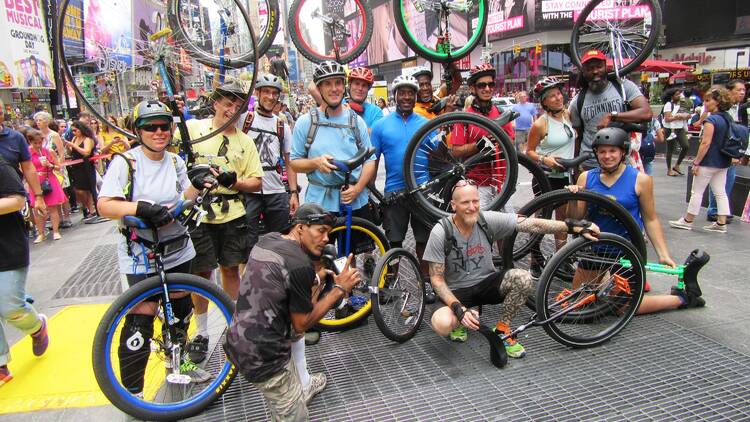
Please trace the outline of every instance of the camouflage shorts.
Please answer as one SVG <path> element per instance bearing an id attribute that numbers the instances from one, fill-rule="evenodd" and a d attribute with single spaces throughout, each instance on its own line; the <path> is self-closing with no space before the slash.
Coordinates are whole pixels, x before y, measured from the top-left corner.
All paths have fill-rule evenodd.
<path id="1" fill-rule="evenodd" d="M 258 383 L 253 383 L 261 392 L 264 397 L 273 421 L 305 421 L 309 419 L 308 412 L 303 393 L 303 391 L 293 359 L 290 358 L 289 362 L 282 370 L 266 381 Z"/>

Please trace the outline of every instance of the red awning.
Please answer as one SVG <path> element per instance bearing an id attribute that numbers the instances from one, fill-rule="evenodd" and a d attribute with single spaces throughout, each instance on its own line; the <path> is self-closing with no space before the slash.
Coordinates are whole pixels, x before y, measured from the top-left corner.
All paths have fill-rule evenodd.
<path id="1" fill-rule="evenodd" d="M 646 59 L 635 71 L 655 72 L 660 73 L 675 73 L 681 71 L 685 71 L 692 70 L 692 67 L 679 63 L 664 60 Z M 608 59 L 607 63 L 611 68 L 612 64 L 611 59 Z M 629 62 L 626 58 L 625 63 Z"/>

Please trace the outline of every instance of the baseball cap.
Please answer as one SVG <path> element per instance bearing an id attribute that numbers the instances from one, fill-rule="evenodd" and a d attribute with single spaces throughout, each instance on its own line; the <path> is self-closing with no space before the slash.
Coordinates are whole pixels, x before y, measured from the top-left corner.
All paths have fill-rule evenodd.
<path id="1" fill-rule="evenodd" d="M 336 217 L 332 214 L 326 211 L 324 208 L 317 204 L 313 203 L 307 203 L 300 206 L 292 217 L 292 224 L 307 224 L 311 225 L 316 224 L 334 226 L 336 222 Z"/>
<path id="2" fill-rule="evenodd" d="M 589 61 L 592 60 L 601 60 L 606 62 L 607 59 L 603 52 L 602 52 L 598 50 L 590 50 L 585 53 L 584 54 L 581 59 L 581 63 L 584 64 Z"/>

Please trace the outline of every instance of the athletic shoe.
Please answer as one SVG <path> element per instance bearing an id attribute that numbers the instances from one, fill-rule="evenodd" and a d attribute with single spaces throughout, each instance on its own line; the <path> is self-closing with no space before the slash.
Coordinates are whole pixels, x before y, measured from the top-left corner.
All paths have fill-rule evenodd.
<path id="1" fill-rule="evenodd" d="M 80 207 L 76 206 L 75 207 L 71 207 L 70 212 L 72 214 L 76 214 L 80 212 L 82 212 L 81 211 Z"/>
<path id="2" fill-rule="evenodd" d="M 703 230 L 712 232 L 721 233 L 727 233 L 727 229 L 725 224 L 720 224 L 716 222 L 715 222 L 710 225 L 704 226 L 703 225 Z"/>
<path id="3" fill-rule="evenodd" d="M 2 366 L 0 366 L 0 386 L 1 386 L 11 381 L 13 378 L 6 364 Z"/>
<path id="4" fill-rule="evenodd" d="M 32 339 L 32 344 L 33 354 L 36 356 L 42 356 L 46 351 L 48 347 L 49 343 L 49 339 L 47 327 L 47 318 L 44 314 L 39 314 L 42 324 L 39 330 L 35 333 L 31 335 Z"/>
<path id="5" fill-rule="evenodd" d="M 208 381 L 213 378 L 213 375 L 198 366 L 189 359 L 185 359 L 180 366 L 180 370 L 181 374 L 187 375 L 191 377 L 191 382 L 196 383 L 203 383 Z"/>
<path id="6" fill-rule="evenodd" d="M 108 218 L 102 217 L 95 214 L 90 217 L 83 220 L 84 224 L 96 224 L 104 222 L 110 221 Z"/>
<path id="7" fill-rule="evenodd" d="M 70 221 L 62 221 L 59 227 L 62 229 L 67 229 L 73 227 L 73 223 Z"/>
<path id="8" fill-rule="evenodd" d="M 313 331 L 311 330 L 304 333 L 305 341 L 305 345 L 313 345 L 317 344 L 320 340 L 321 334 L 319 331 Z"/>
<path id="9" fill-rule="evenodd" d="M 96 214 L 92 214 L 88 215 L 84 215 L 86 216 L 81 221 L 85 224 L 92 224 L 94 220 L 98 217 Z"/>
<path id="10" fill-rule="evenodd" d="M 702 297 L 694 295 L 689 293 L 685 290 L 679 289 L 675 286 L 673 286 L 670 293 L 671 295 L 680 297 L 684 303 L 678 309 L 682 309 L 704 307 L 706 303 Z"/>
<path id="11" fill-rule="evenodd" d="M 53 240 L 61 240 L 62 238 L 62 236 L 58 233 L 53 233 Z"/>
<path id="12" fill-rule="evenodd" d="M 512 358 L 523 358 L 526 354 L 524 347 L 513 338 L 507 338 L 504 342 L 505 347 L 507 355 Z M 509 327 L 503 323 L 499 322 L 497 326 L 492 329 L 499 335 L 503 336 L 507 335 L 510 331 Z M 500 325 L 504 326 L 502 328 L 498 327 Z"/>
<path id="13" fill-rule="evenodd" d="M 188 355 L 190 360 L 195 363 L 199 363 L 203 362 L 206 358 L 207 353 L 208 349 L 209 338 L 201 335 L 197 335 L 187 346 Z"/>
<path id="14" fill-rule="evenodd" d="M 424 279 L 425 285 L 425 301 L 427 304 L 431 304 L 435 303 L 436 299 L 436 295 L 433 288 L 432 287 L 429 277 L 425 277 Z"/>
<path id="15" fill-rule="evenodd" d="M 306 404 L 310 404 L 313 398 L 324 390 L 327 384 L 327 379 L 325 373 L 322 372 L 318 373 L 310 374 L 310 382 L 307 389 L 303 389 L 303 393 L 305 400 Z"/>
<path id="16" fill-rule="evenodd" d="M 467 328 L 460 324 L 455 329 L 451 331 L 450 336 L 449 336 L 451 341 L 462 342 L 466 342 L 468 339 L 468 333 Z"/>
<path id="17" fill-rule="evenodd" d="M 683 218 L 685 217 L 679 217 L 681 218 L 677 220 L 673 220 L 669 221 L 669 225 L 674 228 L 688 230 L 692 230 L 692 226 L 693 222 L 688 222 Z"/>

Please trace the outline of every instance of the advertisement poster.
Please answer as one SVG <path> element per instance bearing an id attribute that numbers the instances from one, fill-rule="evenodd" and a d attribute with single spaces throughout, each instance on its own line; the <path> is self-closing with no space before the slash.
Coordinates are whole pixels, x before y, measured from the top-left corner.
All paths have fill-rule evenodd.
<path id="1" fill-rule="evenodd" d="M 587 4 L 589 0 L 537 0 L 536 9 L 536 26 L 537 30 L 557 30 L 572 29 L 575 21 L 578 17 L 581 11 Z M 619 0 L 604 0 L 588 17 L 594 19 L 621 20 L 630 20 L 634 19 L 650 21 L 650 9 L 645 5 L 640 5 L 630 6 Z"/>
<path id="2" fill-rule="evenodd" d="M 45 11 L 41 6 L 41 0 L 29 1 L 6 1 L 0 3 L 0 31 L 3 41 L 0 45 L 0 88 L 54 88 L 54 80 L 50 53 L 44 17 Z"/>
<path id="3" fill-rule="evenodd" d="M 84 20 L 85 26 L 84 35 L 86 42 L 86 58 L 96 60 L 99 71 L 120 70 L 132 64 L 132 42 L 133 38 L 132 29 L 131 1 L 93 0 L 84 0 Z"/>
<path id="4" fill-rule="evenodd" d="M 64 13 L 65 15 L 63 33 L 63 48 L 66 58 L 81 58 L 84 56 L 83 5 L 83 0 L 70 0 Z M 58 9 L 60 14 L 64 12 Z M 62 0 L 58 0 L 59 5 Z"/>
<path id="5" fill-rule="evenodd" d="M 490 0 L 490 5 L 486 33 L 491 40 L 498 39 L 502 39 L 532 32 L 534 29 L 534 22 L 535 0 Z"/>
<path id="6" fill-rule="evenodd" d="M 297 51 L 291 47 L 288 51 L 288 59 L 289 81 L 295 82 L 299 81 L 299 76 L 297 55 Z"/>
<path id="7" fill-rule="evenodd" d="M 138 51 L 142 51 L 148 47 L 149 40 L 148 37 L 152 34 L 160 30 L 167 25 L 166 8 L 166 0 L 133 0 L 133 27 L 135 33 L 133 39 L 133 50 Z M 136 65 L 143 65 L 143 56 L 139 54 L 135 54 Z"/>

